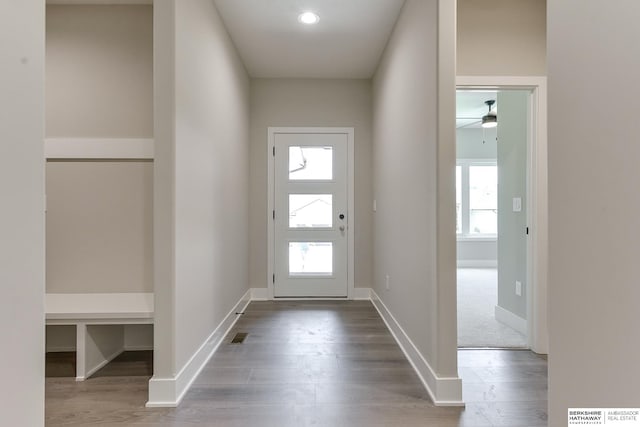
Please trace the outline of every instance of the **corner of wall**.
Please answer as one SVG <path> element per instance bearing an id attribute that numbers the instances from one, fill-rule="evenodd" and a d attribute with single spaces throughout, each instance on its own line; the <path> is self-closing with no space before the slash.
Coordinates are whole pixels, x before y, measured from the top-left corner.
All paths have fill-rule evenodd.
<path id="1" fill-rule="evenodd" d="M 240 317 L 240 313 L 244 312 L 251 300 L 251 290 L 248 290 L 229 312 L 222 321 L 202 344 L 198 350 L 194 353 L 186 364 L 181 368 L 177 374 L 169 377 L 158 377 L 154 375 L 149 382 L 149 399 L 146 405 L 148 407 L 177 407 L 189 389 L 191 385 L 222 342 L 224 338 Z"/>
<path id="2" fill-rule="evenodd" d="M 462 395 L 462 380 L 458 377 L 446 377 L 438 375 L 430 364 L 424 357 L 407 334 L 374 290 L 371 290 L 371 301 L 387 326 L 389 330 L 405 355 L 416 372 L 431 398 L 436 406 L 464 406 Z"/>

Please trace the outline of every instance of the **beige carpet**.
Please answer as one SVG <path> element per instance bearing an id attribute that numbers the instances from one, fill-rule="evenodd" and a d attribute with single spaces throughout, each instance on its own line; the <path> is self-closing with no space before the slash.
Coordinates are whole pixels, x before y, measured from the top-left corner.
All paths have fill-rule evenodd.
<path id="1" fill-rule="evenodd" d="M 511 348 L 526 348 L 526 338 L 523 334 L 496 320 L 494 316 L 495 306 L 497 302 L 497 269 L 482 269 L 460 268 L 458 274 L 458 347 L 488 347 Z"/>

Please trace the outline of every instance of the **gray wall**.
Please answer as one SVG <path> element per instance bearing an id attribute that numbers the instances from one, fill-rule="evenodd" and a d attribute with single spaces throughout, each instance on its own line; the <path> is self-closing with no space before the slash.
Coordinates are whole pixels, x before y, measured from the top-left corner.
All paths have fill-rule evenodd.
<path id="1" fill-rule="evenodd" d="M 156 69 L 156 127 L 155 198 L 156 226 L 154 230 L 156 311 L 154 380 L 173 379 L 248 290 L 249 132 L 249 78 L 212 2 L 207 0 L 178 1 L 174 0 L 154 5 L 155 35 L 158 48 L 155 52 Z"/>
<path id="2" fill-rule="evenodd" d="M 529 94 L 524 91 L 499 91 L 498 96 L 499 111 L 498 140 L 498 271 L 498 305 L 522 318 L 526 319 L 527 315 L 526 290 L 527 286 L 526 267 L 526 236 L 525 231 L 527 224 L 526 188 L 527 150 L 529 106 Z M 522 198 L 522 212 L 513 212 L 513 197 Z M 515 294 L 515 280 L 522 282 L 522 297 Z"/>
<path id="3" fill-rule="evenodd" d="M 549 0 L 549 226 L 549 309 L 550 325 L 549 378 L 550 426 L 566 425 L 568 407 L 639 407 L 640 371 L 637 367 L 640 344 L 638 338 L 640 287 L 638 283 L 638 255 L 640 251 L 640 199 L 638 195 L 640 147 L 640 122 L 637 117 L 640 91 L 637 81 L 640 74 L 640 51 L 638 21 L 640 5 L 636 0 L 623 0 L 604 3 L 594 0 Z M 594 120 L 594 102 L 605 100 L 605 107 L 597 108 L 598 118 Z"/>
<path id="4" fill-rule="evenodd" d="M 497 160 L 496 128 L 487 129 L 475 128 L 458 128 L 456 131 L 456 157 L 459 159 L 470 159 Z M 488 263 L 497 263 L 497 239 L 490 241 L 482 240 L 484 241 L 460 240 L 457 241 L 457 255 L 458 265 L 462 267 L 471 266 L 488 266 Z"/>
<path id="5" fill-rule="evenodd" d="M 477 241 L 470 240 L 458 239 L 457 244 L 457 255 L 458 267 L 463 268 L 495 268 L 497 265 L 497 239 Z"/>
<path id="6" fill-rule="evenodd" d="M 0 341 L 3 347 L 2 361 L 4 368 L 0 397 L 3 425 L 39 427 L 44 425 L 44 238 L 44 97 L 44 31 L 45 19 L 44 2 L 40 0 L 24 0 L 19 2 L 0 1 L 0 68 L 2 75 L 0 83 L 0 191 L 2 202 L 0 213 L 0 286 L 3 292 L 0 301 Z"/>
<path id="7" fill-rule="evenodd" d="M 269 224 L 267 212 L 267 128 L 271 126 L 304 127 L 355 127 L 355 140 L 354 144 L 355 154 L 354 176 L 355 180 L 355 233 L 355 287 L 371 287 L 372 255 L 373 240 L 372 235 L 371 131 L 371 80 L 354 80 L 278 79 L 253 79 L 251 85 L 250 210 L 250 287 L 262 288 L 267 286 L 267 228 Z"/>
<path id="8" fill-rule="evenodd" d="M 438 92 L 437 41 L 438 1 L 408 0 L 404 6 L 374 78 L 373 95 L 374 197 L 377 201 L 377 211 L 374 215 L 374 289 L 439 377 L 457 377 L 455 338 L 456 334 L 455 311 L 455 278 L 450 282 L 443 280 L 441 286 L 452 286 L 445 291 L 439 288 L 438 277 L 439 256 L 449 256 L 451 270 L 455 270 L 455 250 L 438 252 L 438 220 L 450 221 L 442 228 L 451 232 L 445 237 L 453 243 L 455 230 L 455 211 L 447 198 L 441 200 L 452 211 L 441 217 L 438 208 L 439 199 L 438 150 L 438 106 L 434 94 Z M 451 84 L 451 144 L 453 143 L 454 88 Z M 453 173 L 454 150 L 451 146 L 448 169 Z M 439 314 L 444 312 L 454 315 L 442 323 Z M 390 275 L 390 290 L 385 289 L 385 275 Z M 452 301 L 438 300 L 444 294 L 452 297 Z M 452 341 L 439 341 L 444 335 Z"/>
<path id="9" fill-rule="evenodd" d="M 47 202 L 46 229 L 47 265 L 47 292 L 58 293 L 153 292 L 152 261 L 152 235 L 153 231 L 152 210 L 153 162 L 72 161 L 51 161 L 46 164 Z"/>
<path id="10" fill-rule="evenodd" d="M 546 75 L 546 0 L 494 0 L 490 1 L 478 0 L 457 0 L 457 18 L 458 22 L 457 37 L 457 75 Z"/>
<path id="11" fill-rule="evenodd" d="M 151 138 L 153 133 L 153 14 L 151 5 L 47 5 L 46 30 L 46 137 L 139 138 Z"/>
<path id="12" fill-rule="evenodd" d="M 456 157 L 459 159 L 478 159 L 497 160 L 497 128 L 484 129 L 478 128 L 460 128 L 456 130 Z"/>
<path id="13" fill-rule="evenodd" d="M 46 36 L 46 129 L 48 137 L 99 138 L 153 138 L 153 60 L 153 12 L 151 6 L 49 5 L 47 9 Z M 47 292 L 71 293 L 96 292 L 152 292 L 152 224 L 153 164 L 149 162 L 111 161 L 48 162 L 46 170 L 47 202 Z"/>

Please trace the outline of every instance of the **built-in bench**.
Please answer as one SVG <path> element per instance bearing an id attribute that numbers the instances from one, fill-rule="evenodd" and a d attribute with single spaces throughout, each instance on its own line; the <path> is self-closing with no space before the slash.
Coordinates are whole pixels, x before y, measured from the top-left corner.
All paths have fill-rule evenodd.
<path id="1" fill-rule="evenodd" d="M 63 294 L 47 293 L 45 305 L 46 319 L 46 325 L 74 325 L 76 329 L 76 381 L 82 381 L 88 378 L 125 350 L 125 342 L 124 325 L 147 324 L 153 324 L 154 310 L 154 304 L 153 293 L 119 293 L 97 294 Z"/>

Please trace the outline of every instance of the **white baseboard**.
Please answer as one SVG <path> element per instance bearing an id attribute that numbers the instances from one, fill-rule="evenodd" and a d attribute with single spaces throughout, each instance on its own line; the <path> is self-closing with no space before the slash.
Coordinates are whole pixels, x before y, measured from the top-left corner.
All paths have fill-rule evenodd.
<path id="1" fill-rule="evenodd" d="M 416 347 L 400 325 L 375 292 L 371 290 L 371 300 L 393 336 L 418 375 L 430 396 L 436 406 L 464 406 L 462 395 L 462 380 L 458 377 L 438 377 L 427 361 Z"/>
<path id="2" fill-rule="evenodd" d="M 267 288 L 251 288 L 238 302 L 210 336 L 194 354 L 177 376 L 170 378 L 152 378 L 149 382 L 149 400 L 145 406 L 150 407 L 177 407 L 194 380 L 220 345 L 223 339 L 239 318 L 236 313 L 243 312 L 251 301 L 261 301 L 268 300 Z M 370 288 L 355 288 L 352 296 L 354 300 L 371 300 L 391 333 L 421 380 L 434 403 L 438 406 L 465 406 L 462 397 L 462 380 L 458 377 L 438 377 L 431 367 L 375 292 Z"/>
<path id="3" fill-rule="evenodd" d="M 240 299 L 211 334 L 194 354 L 177 375 L 171 378 L 158 378 L 152 377 L 149 382 L 149 400 L 146 405 L 148 407 L 177 407 L 195 379 L 217 349 L 228 332 L 238 320 L 240 316 L 236 313 L 244 312 L 246 307 L 252 299 L 252 293 L 250 288 Z"/>
<path id="4" fill-rule="evenodd" d="M 105 358 L 105 359 L 95 366 L 90 369 L 86 372 L 85 376 L 77 376 L 76 379 L 77 382 L 84 381 L 91 376 L 125 351 L 124 348 L 120 348 L 110 355 Z"/>
<path id="5" fill-rule="evenodd" d="M 495 309 L 495 318 L 500 322 L 525 335 L 527 335 L 527 323 L 526 319 L 524 319 L 496 304 Z"/>
<path id="6" fill-rule="evenodd" d="M 497 265 L 497 260 L 457 260 L 457 267 L 460 268 L 497 268 L 498 264 Z"/>
<path id="7" fill-rule="evenodd" d="M 268 295 L 268 289 L 266 288 L 252 288 L 250 289 L 251 293 L 251 300 L 254 301 L 265 301 L 269 300 Z"/>
<path id="8" fill-rule="evenodd" d="M 363 288 L 357 287 L 353 289 L 352 299 L 355 300 L 371 300 L 371 288 Z"/>

